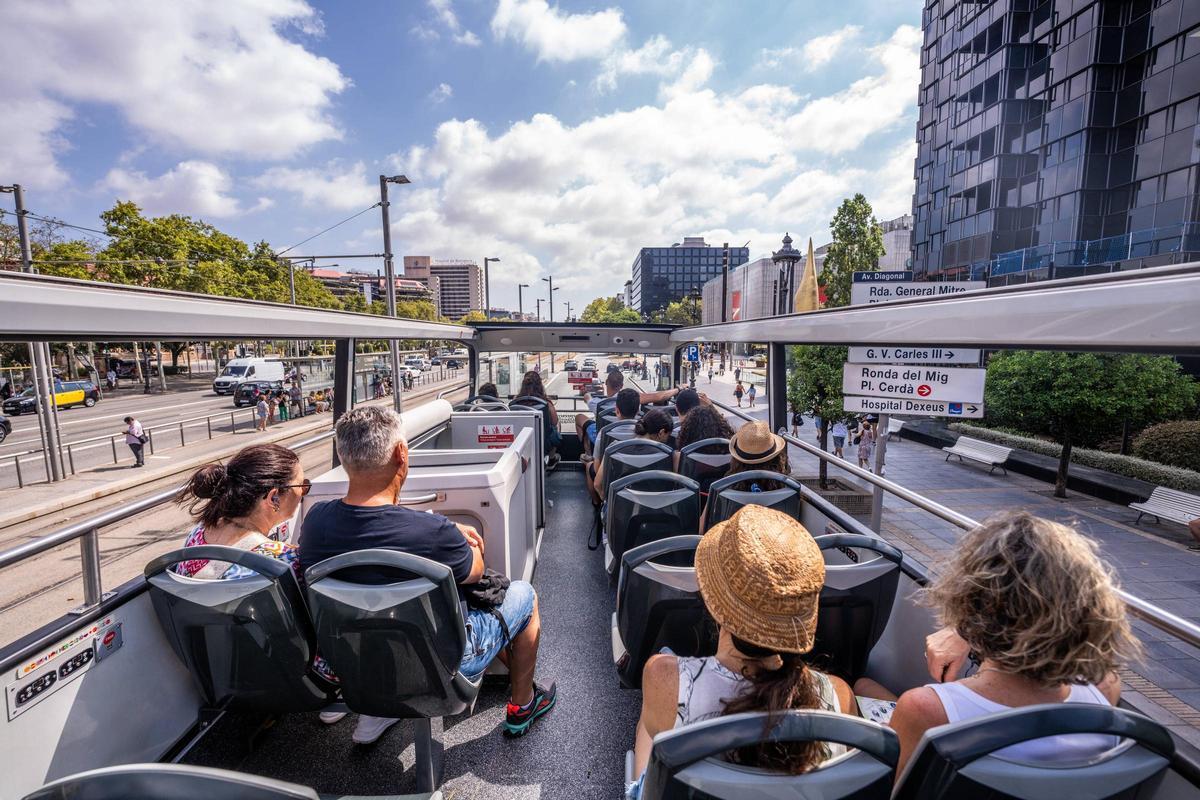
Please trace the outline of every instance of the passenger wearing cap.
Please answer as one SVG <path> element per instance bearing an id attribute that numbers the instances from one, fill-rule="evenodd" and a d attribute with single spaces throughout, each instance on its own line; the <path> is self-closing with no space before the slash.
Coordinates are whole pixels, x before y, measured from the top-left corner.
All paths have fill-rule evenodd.
<path id="1" fill-rule="evenodd" d="M 658 654 L 649 659 L 643 671 L 643 702 L 635 740 L 635 782 L 627 788 L 626 798 L 638 798 L 654 737 L 664 731 L 727 714 L 807 709 L 856 714 L 855 696 L 845 681 L 806 666 L 803 656 L 813 648 L 819 597 L 826 576 L 821 550 L 803 525 L 784 513 L 751 504 L 715 526 L 701 539 L 694 561 L 701 597 L 719 629 L 717 655 L 697 658 Z M 736 763 L 800 775 L 847 750 L 843 745 L 819 742 L 802 742 L 747 748 L 729 754 Z"/>
<path id="2" fill-rule="evenodd" d="M 752 421 L 744 424 L 730 440 L 729 448 L 732 459 L 726 477 L 751 470 L 765 470 L 787 476 L 790 470 L 787 453 L 787 444 L 780 436 L 773 434 L 765 421 Z M 783 488 L 779 482 L 771 479 L 747 480 L 734 484 L 732 488 L 738 491 L 765 492 Z M 706 506 L 700 517 L 700 531 L 706 530 Z"/>

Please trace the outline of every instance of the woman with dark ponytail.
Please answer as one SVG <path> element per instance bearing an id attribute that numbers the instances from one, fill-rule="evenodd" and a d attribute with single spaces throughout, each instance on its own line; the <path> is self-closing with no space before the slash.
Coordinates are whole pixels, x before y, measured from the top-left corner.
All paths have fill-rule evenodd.
<path id="1" fill-rule="evenodd" d="M 669 441 L 673 427 L 672 417 L 666 412 L 660 409 L 651 409 L 635 422 L 634 432 L 637 437 L 647 439 L 665 444 Z M 604 462 L 602 459 L 596 468 L 593 484 L 597 492 L 603 485 Z"/>
<path id="2" fill-rule="evenodd" d="M 258 553 L 286 561 L 299 571 L 295 546 L 286 542 L 288 536 L 287 523 L 294 515 L 303 495 L 307 494 L 311 484 L 305 477 L 297 455 L 291 450 L 275 444 L 261 444 L 244 448 L 225 464 L 208 464 L 196 471 L 178 496 L 177 502 L 186 505 L 196 524 L 183 546 L 224 545 Z M 200 559 L 181 562 L 174 568 L 178 574 L 201 579 L 228 579 L 254 574 L 244 568 L 224 563 Z"/>
<path id="3" fill-rule="evenodd" d="M 822 553 L 808 531 L 796 519 L 772 509 L 748 504 L 727 520 L 716 524 L 702 538 L 695 554 L 695 569 L 701 595 L 720 632 L 716 656 L 689 658 L 663 654 L 653 656 L 644 667 L 642 710 L 635 741 L 635 774 L 641 776 L 648 765 L 653 736 L 673 728 L 727 714 L 746 712 L 769 712 L 764 734 L 774 726 L 773 714 L 799 708 L 858 714 L 852 690 L 843 680 L 808 667 L 803 656 L 813 648 L 819 598 L 825 575 Z M 794 774 L 801 774 L 847 751 L 844 745 L 821 742 L 762 743 L 728 754 L 737 763 Z M 640 797 L 641 779 L 627 787 L 627 799 Z"/>

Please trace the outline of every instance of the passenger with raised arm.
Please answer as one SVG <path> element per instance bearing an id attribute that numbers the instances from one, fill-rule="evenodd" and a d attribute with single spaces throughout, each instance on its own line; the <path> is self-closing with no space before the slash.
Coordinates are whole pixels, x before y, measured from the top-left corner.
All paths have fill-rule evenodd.
<path id="1" fill-rule="evenodd" d="M 927 642 L 927 654 L 937 683 L 909 690 L 900 697 L 889 722 L 901 740 L 899 775 L 927 729 L 1018 707 L 1063 702 L 1116 705 L 1121 691 L 1116 668 L 1138 651 L 1110 570 L 1101 562 L 1091 541 L 1070 527 L 1020 511 L 994 516 L 963 537 L 946 565 L 923 596 L 946 628 Z M 998 751 L 998 755 L 1020 761 L 1071 762 L 1097 755 L 1119 744 L 1116 737 L 1093 734 L 1073 734 L 1027 741 Z M 860 680 L 855 688 L 860 695 L 889 699 L 884 689 L 870 680 Z M 972 650 L 982 661 L 977 672 L 965 678 L 955 679 Z"/>
<path id="2" fill-rule="evenodd" d="M 604 386 L 605 393 L 602 397 L 586 392 L 581 393 L 589 409 L 589 414 L 578 414 L 575 419 L 576 430 L 579 440 L 583 443 L 586 453 L 590 454 L 598 433 L 594 419 L 598 406 L 604 399 L 617 395 L 624 387 L 624 375 L 618 370 L 610 370 L 606 376 Z M 655 392 L 638 392 L 638 401 L 640 405 L 664 402 L 677 396 L 682 390 L 676 388 Z"/>
<path id="3" fill-rule="evenodd" d="M 195 472 L 177 497 L 177 503 L 186 504 L 195 523 L 183 546 L 223 545 L 286 561 L 300 576 L 296 548 L 289 542 L 288 522 L 295 515 L 301 497 L 308 493 L 310 486 L 296 453 L 275 443 L 244 447 L 224 465 L 217 463 L 205 465 Z M 254 575 L 253 571 L 237 565 L 200 559 L 179 562 L 173 569 L 177 574 L 200 579 L 228 579 Z"/>
<path id="4" fill-rule="evenodd" d="M 342 553 L 376 548 L 397 550 L 436 561 L 451 568 L 462 600 L 465 588 L 480 581 L 484 574 L 484 539 L 474 527 L 455 523 L 440 514 L 420 512 L 397 504 L 409 470 L 409 451 L 401 418 L 392 408 L 365 405 L 346 412 L 335 427 L 336 451 L 350 483 L 344 498 L 316 504 L 306 515 L 300 539 L 300 559 L 305 568 Z M 498 610 L 504 624 L 493 613 L 473 608 L 467 612 L 467 644 L 458 670 L 474 680 L 499 656 L 509 667 L 511 694 L 504 727 L 510 735 L 520 735 L 555 704 L 556 690 L 552 682 L 546 689 L 533 683 L 541 629 L 536 595 L 530 583 L 513 579 Z M 372 743 L 399 720 L 362 715 L 352 737 L 356 743 Z M 347 579 L 368 583 L 388 583 L 394 578 L 385 569 L 368 567 L 343 571 Z M 321 720 L 336 723 L 344 714 L 324 713 Z M 511 636 L 511 657 L 505 652 Z"/>
<path id="5" fill-rule="evenodd" d="M 644 666 L 642 709 L 637 728 L 634 755 L 636 781 L 627 788 L 626 798 L 638 799 L 654 736 L 664 731 L 727 714 L 755 711 L 776 713 L 794 709 L 811 709 L 856 714 L 856 703 L 850 688 L 843 680 L 808 667 L 803 656 L 812 649 L 817 625 L 818 602 L 825 576 L 823 555 L 813 538 L 800 522 L 775 510 L 749 505 L 715 526 L 701 539 L 695 555 L 695 569 L 701 595 L 720 632 L 716 656 L 694 658 L 663 654 L 652 656 Z M 803 773 L 846 751 L 844 746 L 817 741 L 745 748 L 729 755 L 736 763 L 795 774 Z"/>

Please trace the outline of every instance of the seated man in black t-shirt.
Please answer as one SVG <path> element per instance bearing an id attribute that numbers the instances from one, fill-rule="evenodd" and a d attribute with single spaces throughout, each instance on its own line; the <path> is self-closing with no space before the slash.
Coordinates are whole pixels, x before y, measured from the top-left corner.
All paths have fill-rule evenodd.
<path id="1" fill-rule="evenodd" d="M 346 497 L 314 505 L 304 519 L 300 539 L 300 561 L 304 568 L 339 554 L 364 549 L 393 549 L 427 558 L 449 566 L 459 587 L 477 582 L 484 573 L 484 539 L 473 527 L 454 523 L 442 515 L 411 510 L 396 504 L 408 473 L 409 454 L 400 416 L 389 407 L 357 407 L 340 418 L 336 426 L 336 450 L 350 481 Z M 489 612 L 470 608 L 467 621 L 468 641 L 459 670 L 471 679 L 481 674 L 496 656 L 504 660 L 510 670 L 511 698 L 507 706 L 506 733 L 524 735 L 531 723 L 553 707 L 557 695 L 554 683 L 545 689 L 533 683 L 541 628 L 536 596 L 529 582 L 513 580 L 499 611 L 512 637 L 511 663 L 505 650 L 505 635 L 499 620 Z M 358 743 L 371 743 L 398 720 L 362 715 L 352 738 Z M 346 579 L 369 583 L 382 583 L 394 581 L 386 569 L 365 567 L 344 570 Z M 321 720 L 330 723 L 340 720 L 344 713 L 322 713 Z"/>

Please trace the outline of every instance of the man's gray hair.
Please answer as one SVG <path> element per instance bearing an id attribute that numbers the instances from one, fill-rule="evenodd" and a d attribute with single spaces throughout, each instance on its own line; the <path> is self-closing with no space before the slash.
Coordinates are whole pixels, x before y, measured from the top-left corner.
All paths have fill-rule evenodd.
<path id="1" fill-rule="evenodd" d="M 403 422 L 399 414 L 389 406 L 359 406 L 342 415 L 335 426 L 336 448 L 341 463 L 350 471 L 363 472 L 377 471 L 389 465 L 397 444 L 406 441 L 403 431 Z"/>

